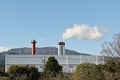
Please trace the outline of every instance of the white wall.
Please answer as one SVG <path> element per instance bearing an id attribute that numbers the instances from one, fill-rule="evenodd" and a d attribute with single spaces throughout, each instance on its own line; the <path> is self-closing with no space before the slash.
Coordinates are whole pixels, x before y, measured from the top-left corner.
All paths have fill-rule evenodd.
<path id="1" fill-rule="evenodd" d="M 5 70 L 7 71 L 8 68 L 12 65 L 33 65 L 37 67 L 39 71 L 43 71 L 42 70 L 43 63 L 44 65 L 46 61 L 47 61 L 48 57 L 53 56 L 58 60 L 59 64 L 63 66 L 63 72 L 74 72 L 77 65 L 78 65 L 85 62 L 89 62 L 97 64 L 104 64 L 104 57 L 100 56 L 96 56 L 80 55 L 58 55 L 60 56 L 56 55 L 6 55 L 5 58 Z"/>

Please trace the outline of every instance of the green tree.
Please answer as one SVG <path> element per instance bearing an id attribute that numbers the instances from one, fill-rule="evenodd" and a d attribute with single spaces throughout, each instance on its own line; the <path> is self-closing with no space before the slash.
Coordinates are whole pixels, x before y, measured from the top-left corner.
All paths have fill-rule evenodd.
<path id="1" fill-rule="evenodd" d="M 83 63 L 79 65 L 78 65 L 75 72 L 74 76 L 74 80 L 105 80 L 101 78 L 101 73 L 100 75 L 99 70 L 96 64 L 90 63 Z"/>
<path id="2" fill-rule="evenodd" d="M 10 73 L 10 77 L 12 80 L 38 80 L 39 75 L 40 77 L 38 70 L 38 69 L 33 66 L 27 66 L 29 65 L 26 66 L 15 65 L 11 66 L 8 70 L 9 75 Z M 18 79 L 18 78 L 19 78 L 20 79 Z"/>
<path id="3" fill-rule="evenodd" d="M 55 75 L 61 73 L 62 69 L 62 68 L 61 64 L 60 66 L 57 60 L 56 61 L 55 57 L 49 57 L 47 62 L 45 63 L 44 70 L 45 74 L 49 76 L 57 76 Z"/>
<path id="4" fill-rule="evenodd" d="M 104 74 L 105 70 L 104 72 L 105 67 L 104 64 L 98 64 L 97 66 L 96 64 L 98 71 L 98 73 L 97 73 L 99 76 L 100 80 L 105 80 L 105 75 Z"/>
<path id="5" fill-rule="evenodd" d="M 104 69 L 104 73 L 106 80 L 120 80 L 120 75 L 119 77 L 120 73 L 120 61 L 116 60 L 111 60 L 107 61 L 104 65 L 105 66 Z"/>

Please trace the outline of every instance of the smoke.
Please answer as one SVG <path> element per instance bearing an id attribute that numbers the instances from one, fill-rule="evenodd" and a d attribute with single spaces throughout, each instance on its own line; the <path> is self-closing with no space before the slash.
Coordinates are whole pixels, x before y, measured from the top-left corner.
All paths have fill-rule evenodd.
<path id="1" fill-rule="evenodd" d="M 2 52 L 10 50 L 12 48 L 0 47 L 0 52 Z"/>
<path id="2" fill-rule="evenodd" d="M 99 40 L 103 38 L 104 36 L 103 32 L 104 33 L 101 29 L 101 32 L 98 27 L 99 26 L 90 26 L 85 24 L 79 25 L 75 24 L 72 28 L 69 28 L 65 30 L 67 31 L 63 32 L 62 37 L 62 39 L 69 39 L 73 37 L 77 38 L 79 40 Z"/>

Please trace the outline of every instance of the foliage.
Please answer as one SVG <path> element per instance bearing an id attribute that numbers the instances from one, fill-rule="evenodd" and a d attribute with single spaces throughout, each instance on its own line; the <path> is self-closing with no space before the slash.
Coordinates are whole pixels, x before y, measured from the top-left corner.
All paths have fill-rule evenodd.
<path id="1" fill-rule="evenodd" d="M 83 63 L 79 65 L 78 65 L 75 72 L 74 76 L 74 80 L 103 80 L 101 77 L 101 73 L 100 75 L 99 70 L 97 66 L 98 65 L 96 65 L 92 63 Z"/>
<path id="2" fill-rule="evenodd" d="M 24 80 L 38 80 L 39 74 L 38 69 L 33 66 L 27 66 L 29 65 L 26 66 L 15 65 L 11 66 L 8 70 L 9 75 L 10 73 L 10 78 L 14 80 L 22 80 L 22 79 Z M 20 77 L 23 78 L 21 79 L 17 79 Z"/>
<path id="3" fill-rule="evenodd" d="M 10 80 L 8 76 L 0 76 L 0 80 Z"/>
<path id="4" fill-rule="evenodd" d="M 52 76 L 46 76 L 42 75 L 39 79 L 40 80 L 73 80 L 73 73 L 60 73 L 55 76 L 50 77 Z"/>
<path id="5" fill-rule="evenodd" d="M 73 80 L 73 74 L 69 73 L 62 73 L 60 74 L 56 75 L 58 76 L 52 77 L 48 80 Z"/>
<path id="6" fill-rule="evenodd" d="M 4 69 L 0 69 L 0 76 L 8 76 L 8 72 L 7 74 Z"/>
<path id="7" fill-rule="evenodd" d="M 112 42 L 108 41 L 104 42 L 102 46 L 103 48 L 104 49 L 100 52 L 103 54 L 107 56 L 119 56 L 120 58 L 120 33 L 115 35 L 114 36 L 114 40 Z"/>
<path id="8" fill-rule="evenodd" d="M 104 75 L 106 80 L 120 80 L 120 61 L 116 60 L 111 60 L 107 61 L 104 65 L 104 69 L 103 72 L 104 70 Z"/>
<path id="9" fill-rule="evenodd" d="M 54 76 L 60 73 L 61 73 L 62 69 L 62 68 L 61 64 L 60 66 L 57 60 L 56 61 L 55 57 L 49 57 L 47 62 L 45 63 L 44 70 L 45 74 L 49 76 Z"/>

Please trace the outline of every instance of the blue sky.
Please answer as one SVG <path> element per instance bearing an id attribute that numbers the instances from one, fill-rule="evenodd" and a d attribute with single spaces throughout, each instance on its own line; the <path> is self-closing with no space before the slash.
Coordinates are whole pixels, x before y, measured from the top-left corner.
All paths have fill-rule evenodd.
<path id="1" fill-rule="evenodd" d="M 74 50 L 80 52 L 84 53 L 88 53 L 96 55 L 100 54 L 101 48 L 102 43 L 105 41 L 112 41 L 114 34 L 116 34 L 120 32 L 120 5 L 120 1 L 118 0 L 0 0 L 0 46 L 2 49 L 7 48 L 32 47 L 30 42 L 34 39 L 37 41 L 37 47 L 41 47 L 52 46 L 57 47 L 57 43 L 60 41 L 65 41 L 66 45 L 66 48 Z M 89 39 L 91 38 L 80 39 L 76 38 L 77 33 L 71 37 L 67 39 L 62 39 L 63 34 L 67 32 L 68 28 L 73 30 L 76 24 L 81 30 L 81 25 L 86 25 L 90 28 L 97 26 L 98 30 L 102 35 L 102 36 L 99 40 Z M 82 34 L 82 36 L 86 35 L 87 34 Z M 107 32 L 103 32 L 106 31 L 107 29 Z"/>

